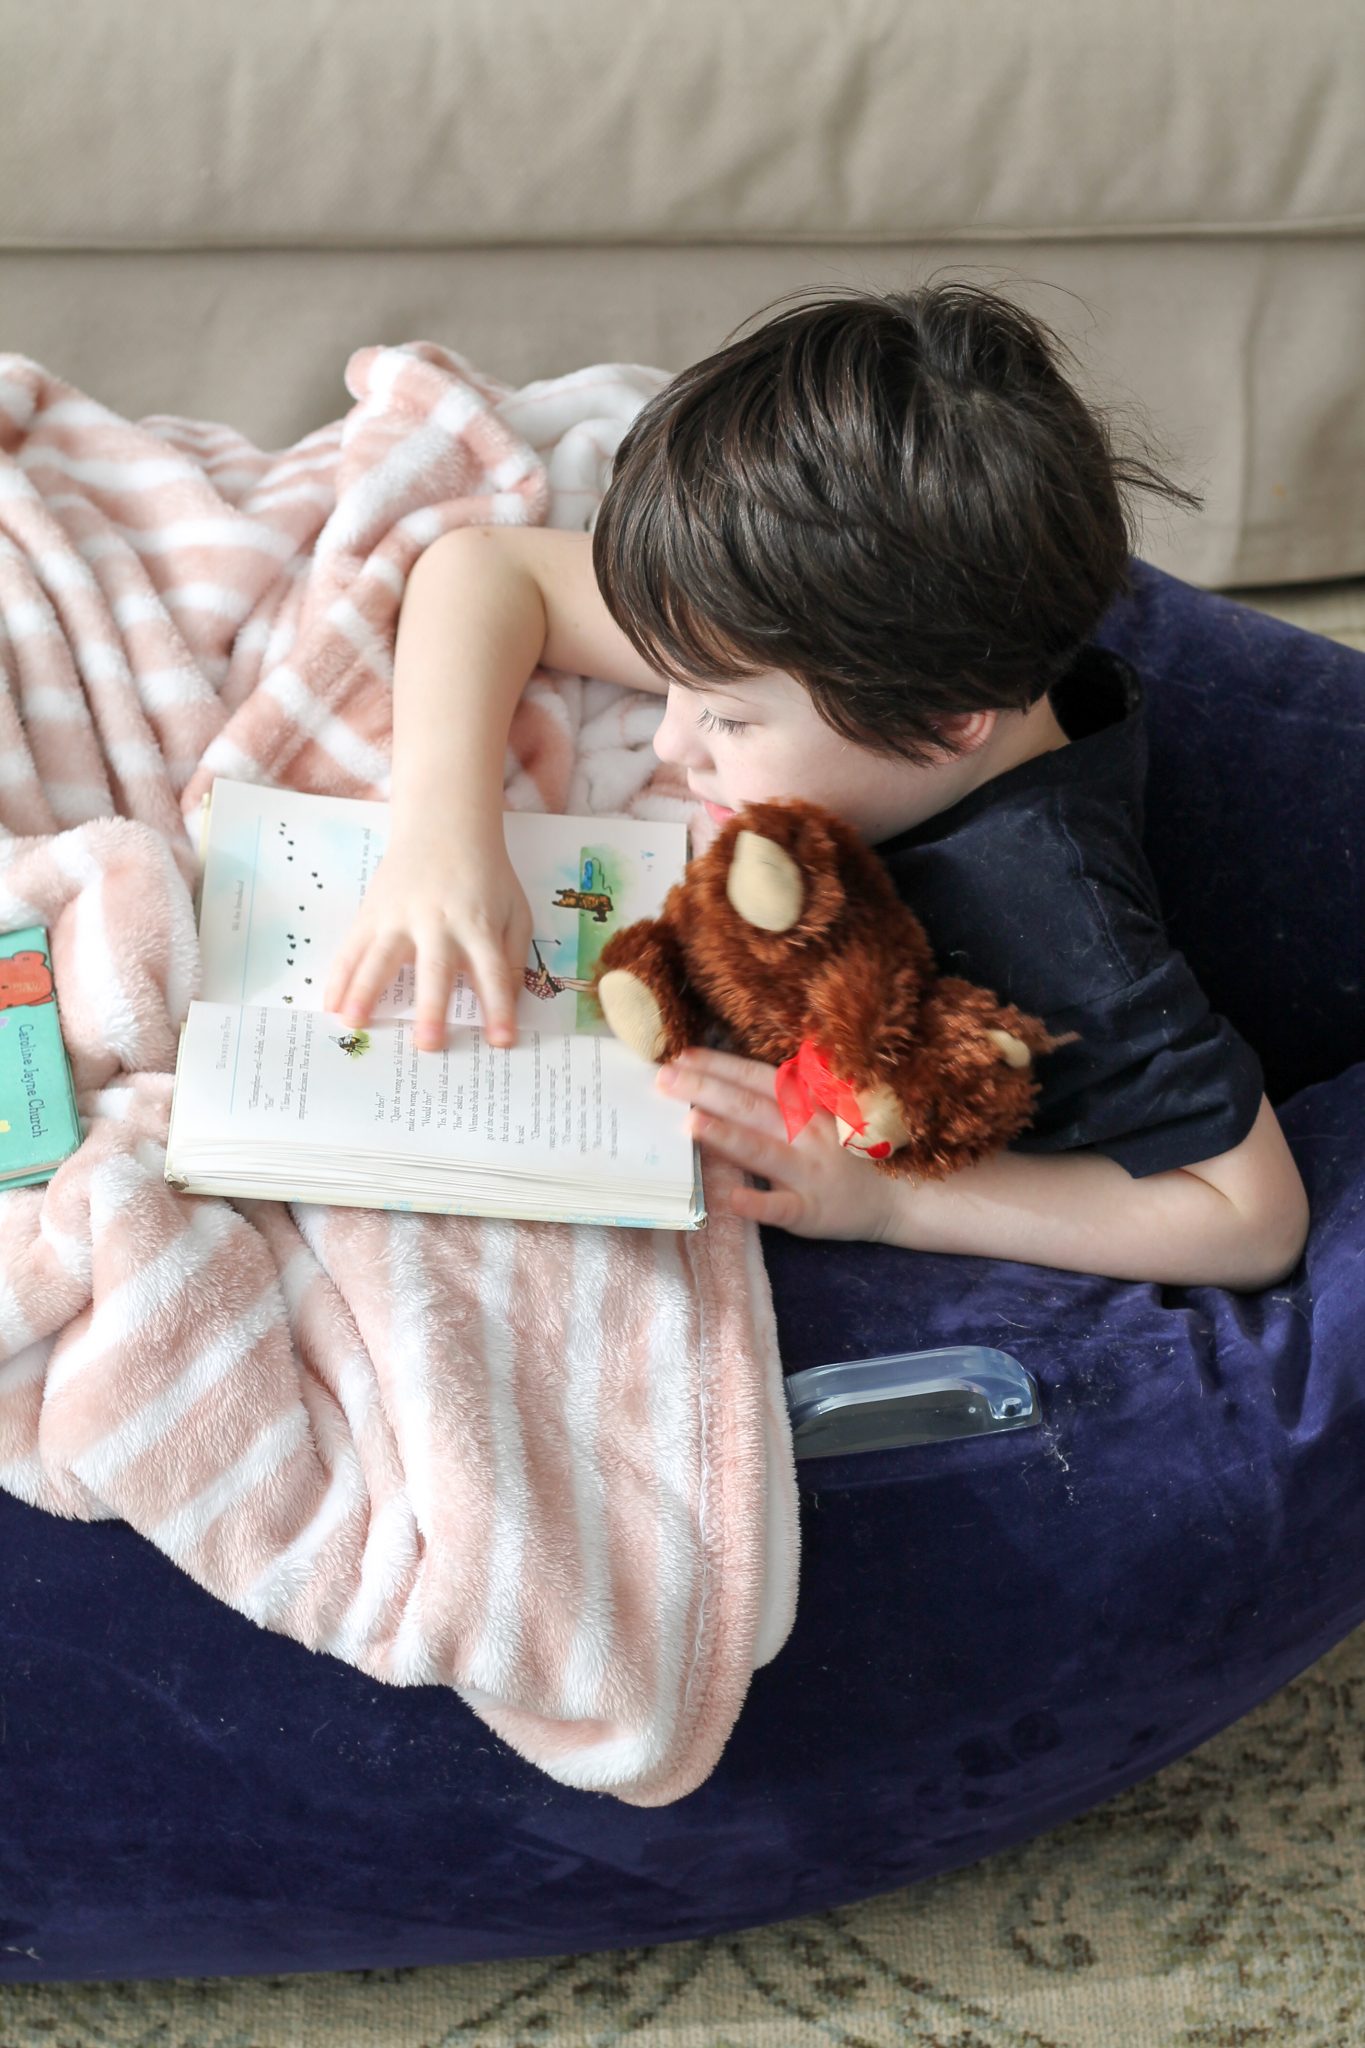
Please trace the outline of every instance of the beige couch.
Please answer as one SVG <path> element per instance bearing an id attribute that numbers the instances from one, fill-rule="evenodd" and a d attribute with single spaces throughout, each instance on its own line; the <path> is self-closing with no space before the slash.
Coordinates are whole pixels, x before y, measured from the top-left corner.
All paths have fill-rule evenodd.
<path id="1" fill-rule="evenodd" d="M 0 346 L 33 355 L 119 410 L 222 417 L 275 446 L 342 410 L 345 355 L 365 341 L 432 337 L 513 383 L 608 358 L 680 367 L 776 293 L 809 283 L 898 283 L 942 268 L 1007 283 L 1074 341 L 1092 389 L 1144 414 L 1182 476 L 1207 492 L 1205 514 L 1148 528 L 1147 555 L 1193 580 L 1220 585 L 1343 577 L 1365 566 L 1365 9 L 1349 0 L 764 0 L 230 0 L 0 0 Z"/>

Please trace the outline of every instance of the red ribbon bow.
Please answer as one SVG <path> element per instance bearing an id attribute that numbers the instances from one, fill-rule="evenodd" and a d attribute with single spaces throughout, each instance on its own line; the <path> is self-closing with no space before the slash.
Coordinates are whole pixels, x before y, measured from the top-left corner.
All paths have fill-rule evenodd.
<path id="1" fill-rule="evenodd" d="M 790 1142 L 796 1138 L 818 1108 L 824 1107 L 860 1134 L 866 1127 L 854 1088 L 834 1074 L 826 1057 L 810 1039 L 804 1039 L 795 1053 L 776 1068 L 776 1096 Z"/>

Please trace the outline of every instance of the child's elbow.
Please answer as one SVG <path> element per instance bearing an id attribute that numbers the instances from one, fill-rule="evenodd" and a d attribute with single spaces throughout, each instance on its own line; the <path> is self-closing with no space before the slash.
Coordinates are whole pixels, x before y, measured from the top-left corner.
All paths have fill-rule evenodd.
<path id="1" fill-rule="evenodd" d="M 1310 1215 L 1307 1194 L 1296 1175 L 1293 1187 L 1280 1190 L 1273 1205 L 1260 1215 L 1249 1219 L 1241 1247 L 1247 1275 L 1230 1283 L 1240 1291 L 1260 1291 L 1287 1281 L 1299 1265 L 1308 1238 Z"/>
<path id="2" fill-rule="evenodd" d="M 1235 1150 L 1187 1170 L 1211 1185 L 1231 1208 L 1224 1209 L 1218 1235 L 1220 1262 L 1226 1268 L 1213 1283 L 1239 1291 L 1255 1292 L 1285 1282 L 1297 1268 L 1307 1242 L 1310 1218 L 1308 1197 L 1298 1169 L 1270 1103 L 1263 1098 L 1253 1129 Z"/>

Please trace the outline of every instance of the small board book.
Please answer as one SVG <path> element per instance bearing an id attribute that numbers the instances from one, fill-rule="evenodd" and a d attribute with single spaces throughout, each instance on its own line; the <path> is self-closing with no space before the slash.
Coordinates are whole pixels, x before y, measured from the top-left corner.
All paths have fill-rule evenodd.
<path id="1" fill-rule="evenodd" d="M 688 1229 L 704 1221 L 695 1146 L 686 1129 L 686 1109 L 655 1090 L 655 1070 L 609 1034 L 588 985 L 604 941 L 619 927 L 656 913 L 687 862 L 686 827 L 677 823 L 507 813 L 507 850 L 533 910 L 535 935 L 517 1011 L 518 1043 L 507 1050 L 486 1044 L 472 985 L 456 981 L 442 1052 L 417 1051 L 412 1039 L 413 965 L 401 969 L 363 1030 L 351 1030 L 320 1003 L 331 964 L 384 850 L 390 811 L 382 802 L 283 791 L 219 778 L 207 799 L 199 912 L 203 986 L 180 1035 L 165 1178 L 188 1192 L 526 1219 Z"/>
<path id="2" fill-rule="evenodd" d="M 47 930 L 34 926 L 0 935 L 0 1189 L 29 1185 L 48 1180 L 59 1164 L 79 1147 L 82 1135 L 58 1014 Z"/>

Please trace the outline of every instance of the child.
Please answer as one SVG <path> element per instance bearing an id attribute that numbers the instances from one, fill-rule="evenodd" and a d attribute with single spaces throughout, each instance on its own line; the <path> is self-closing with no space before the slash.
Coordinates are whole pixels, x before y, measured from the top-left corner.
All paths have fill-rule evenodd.
<path id="1" fill-rule="evenodd" d="M 1249 1048 L 1210 1008 L 1166 934 L 1139 839 L 1144 758 L 1140 680 L 1088 638 L 1125 583 L 1130 541 L 1122 492 L 1136 485 L 1193 504 L 1145 461 L 1122 459 L 1059 369 L 1061 346 L 1043 326 L 997 294 L 954 282 L 882 297 L 848 292 L 800 302 L 681 375 L 643 409 L 623 439 L 592 537 L 511 527 L 455 530 L 427 549 L 409 578 L 396 643 L 391 843 L 330 974 L 326 1003 L 359 1026 L 402 961 L 416 955 L 417 1043 L 439 1047 L 454 974 L 468 967 L 494 1043 L 514 1042 L 514 1002 L 531 935 L 530 913 L 506 857 L 500 813 L 505 742 L 516 699 L 537 663 L 668 694 L 654 746 L 716 821 L 749 799 L 802 796 L 836 809 L 876 845 L 929 933 L 942 969 L 981 983 L 1078 1040 L 1042 1063 L 1035 1125 L 1009 1150 L 942 1183 L 895 1182 L 840 1148 L 829 1116 L 786 1143 L 769 1067 L 697 1048 L 660 1073 L 703 1143 L 767 1183 L 734 1194 L 737 1212 L 799 1232 L 1014 1259 L 1139 1281 L 1262 1288 L 1292 1271 L 1307 1235 L 1307 1199 Z"/>

